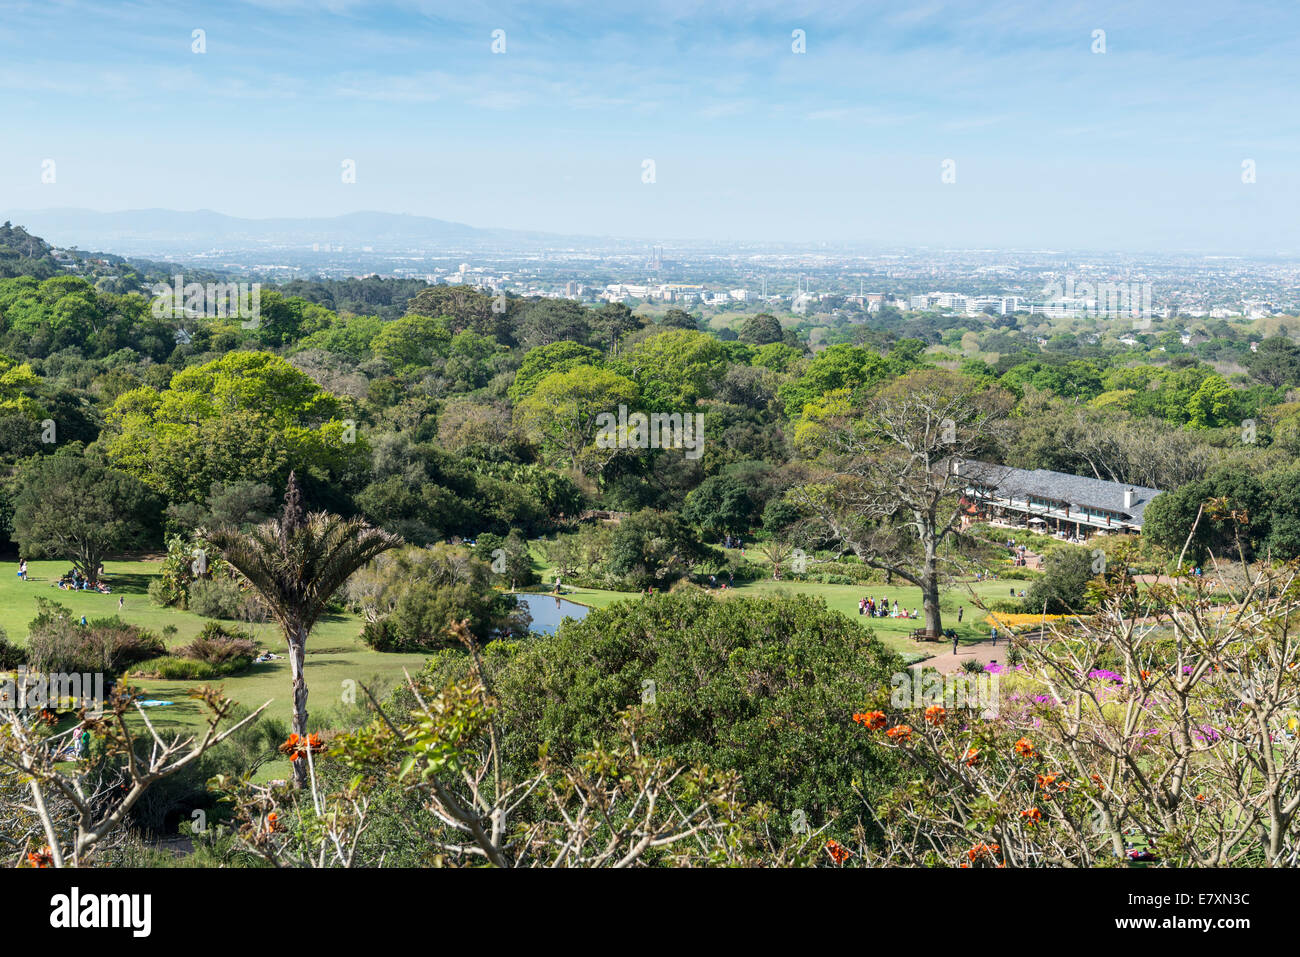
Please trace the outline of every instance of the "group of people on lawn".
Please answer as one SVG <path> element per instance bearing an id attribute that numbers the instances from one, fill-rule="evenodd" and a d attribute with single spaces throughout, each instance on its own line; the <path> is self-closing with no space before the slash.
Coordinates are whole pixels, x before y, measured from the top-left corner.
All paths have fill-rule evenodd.
<path id="1" fill-rule="evenodd" d="M 892 602 L 887 598 L 882 598 L 879 602 L 869 597 L 863 597 L 859 603 L 859 614 L 871 617 L 916 619 L 920 616 L 915 608 L 910 611 L 901 607 L 896 599 Z"/>
<path id="2" fill-rule="evenodd" d="M 86 591 L 90 590 L 97 591 L 102 594 L 111 594 L 111 588 L 102 579 L 92 582 L 75 568 L 64 573 L 56 583 L 60 589 Z M 104 572 L 101 565 L 100 574 Z"/>
<path id="3" fill-rule="evenodd" d="M 103 580 L 104 570 L 102 564 L 99 569 L 98 580 L 91 582 L 89 578 L 75 568 L 66 572 L 56 581 L 50 584 L 63 590 L 84 591 L 95 591 L 101 594 L 111 594 L 113 589 Z M 17 576 L 20 581 L 30 581 L 27 559 L 21 559 L 18 566 Z M 124 606 L 124 599 L 119 596 L 118 605 L 120 611 Z"/>

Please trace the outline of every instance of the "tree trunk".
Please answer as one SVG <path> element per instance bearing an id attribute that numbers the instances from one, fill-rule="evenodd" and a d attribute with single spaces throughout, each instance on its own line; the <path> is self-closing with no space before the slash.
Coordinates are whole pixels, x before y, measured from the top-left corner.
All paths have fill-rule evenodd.
<path id="1" fill-rule="evenodd" d="M 934 636 L 943 636 L 939 599 L 939 579 L 936 554 L 932 544 L 927 543 L 923 571 L 921 577 L 921 586 L 923 606 L 927 633 Z"/>
<path id="2" fill-rule="evenodd" d="M 308 715 L 307 706 L 308 690 L 304 674 L 305 656 L 306 630 L 299 626 L 287 635 L 292 682 L 294 711 L 292 725 L 292 732 L 298 735 L 301 742 L 306 738 Z M 292 762 L 294 787 L 300 789 L 307 785 L 307 773 L 308 763 L 304 755 Z"/>
<path id="3" fill-rule="evenodd" d="M 936 636 L 942 636 L 942 625 L 937 581 L 929 580 L 923 589 L 923 607 L 927 633 Z"/>
<path id="4" fill-rule="evenodd" d="M 79 556 L 73 558 L 73 566 L 92 584 L 97 584 L 99 579 L 98 574 L 99 567 L 102 563 L 102 553 L 89 548 L 83 548 Z"/>

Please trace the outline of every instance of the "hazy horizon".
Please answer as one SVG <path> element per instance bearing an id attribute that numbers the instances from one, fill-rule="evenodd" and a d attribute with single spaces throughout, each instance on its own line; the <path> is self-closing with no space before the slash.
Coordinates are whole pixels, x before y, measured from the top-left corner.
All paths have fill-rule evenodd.
<path id="1" fill-rule="evenodd" d="M 234 223 L 252 224 L 333 222 L 360 216 L 403 217 L 460 228 L 484 240 L 493 235 L 531 237 L 536 241 L 549 240 L 647 244 L 689 247 L 748 245 L 772 247 L 885 250 L 1017 253 L 1106 256 L 1199 257 L 1220 260 L 1300 259 L 1300 248 L 1293 250 L 1228 252 L 1218 248 L 1157 249 L 1134 247 L 1092 247 L 1043 244 L 967 244 L 941 241 L 892 242 L 884 240 L 822 239 L 751 239 L 725 236 L 697 238 L 603 234 L 564 233 L 542 230 L 518 230 L 490 224 L 468 223 L 414 213 L 362 208 L 328 216 L 294 215 L 258 217 L 241 217 L 206 208 L 182 210 L 159 207 L 112 210 L 100 210 L 81 207 L 54 207 L 42 209 L 0 209 L 0 217 L 58 246 L 75 247 L 88 251 L 114 253 L 118 251 L 108 246 L 96 249 L 75 237 L 79 231 L 97 241 L 95 227 L 42 227 L 52 215 L 63 218 L 71 214 L 87 214 L 106 218 L 154 213 L 175 216 L 215 215 Z M 131 238 L 133 244 L 143 243 L 156 233 Z M 425 242 L 445 242 L 445 237 L 430 235 Z M 370 242 L 362 232 L 348 241 Z M 210 239 L 213 247 L 222 246 L 222 236 Z M 156 242 L 165 246 L 171 240 L 159 237 Z"/>

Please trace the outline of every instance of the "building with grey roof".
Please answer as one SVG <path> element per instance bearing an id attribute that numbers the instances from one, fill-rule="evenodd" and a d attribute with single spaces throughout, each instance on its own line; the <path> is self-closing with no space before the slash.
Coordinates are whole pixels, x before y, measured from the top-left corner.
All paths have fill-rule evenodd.
<path id="1" fill-rule="evenodd" d="M 1029 470 L 969 460 L 953 460 L 952 469 L 962 482 L 965 500 L 972 513 L 995 519 L 1000 518 L 1026 524 L 1038 525 L 1083 536 L 1098 532 L 1141 532 L 1144 509 L 1162 490 L 1040 469 Z"/>

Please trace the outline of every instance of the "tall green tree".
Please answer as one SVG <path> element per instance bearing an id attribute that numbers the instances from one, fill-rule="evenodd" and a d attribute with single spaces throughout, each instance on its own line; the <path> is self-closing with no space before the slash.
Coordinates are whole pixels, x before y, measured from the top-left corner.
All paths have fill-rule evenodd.
<path id="1" fill-rule="evenodd" d="M 951 572 L 956 553 L 946 547 L 961 538 L 962 493 L 968 482 L 979 480 L 966 460 L 985 457 L 1001 436 L 1010 404 L 1010 395 L 997 388 L 980 389 L 968 379 L 944 370 L 916 370 L 876 390 L 858 410 L 846 403 L 827 403 L 822 420 L 800 433 L 800 446 L 816 469 L 811 481 L 795 491 L 794 500 L 813 517 L 825 535 L 851 550 L 865 563 L 900 577 L 921 589 L 927 633 L 937 635 L 943 632 L 938 592 L 942 581 Z"/>
<path id="2" fill-rule="evenodd" d="M 145 547 L 157 530 L 158 501 L 148 488 L 128 474 L 102 465 L 78 452 L 67 452 L 33 460 L 20 471 L 13 520 L 14 536 L 26 557 L 63 557 L 92 582 L 97 582 L 99 569 L 106 556 L 117 551 Z"/>
<path id="3" fill-rule="evenodd" d="M 369 453 L 363 436 L 347 425 L 350 405 L 320 388 L 312 379 L 280 357 L 268 353 L 239 351 L 175 374 L 166 389 L 135 388 L 120 395 L 108 413 L 107 451 L 111 464 L 134 475 L 172 501 L 203 502 L 216 482 L 253 481 L 280 487 L 291 470 L 340 485 Z"/>
<path id="4" fill-rule="evenodd" d="M 783 331 L 779 321 L 773 315 L 762 313 L 747 319 L 742 326 L 739 335 L 740 341 L 757 345 L 763 345 L 783 342 Z"/>
<path id="5" fill-rule="evenodd" d="M 618 449 L 597 447 L 596 440 L 601 430 L 596 418 L 603 414 L 617 415 L 620 404 L 634 408 L 640 399 L 636 382 L 609 370 L 587 366 L 577 366 L 567 371 L 552 373 L 541 380 L 531 394 L 515 407 L 516 421 L 530 438 L 539 444 L 548 463 L 564 468 L 570 468 L 588 475 L 598 474 L 617 453 Z"/>

